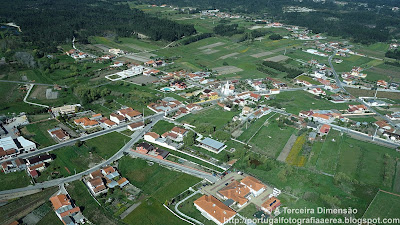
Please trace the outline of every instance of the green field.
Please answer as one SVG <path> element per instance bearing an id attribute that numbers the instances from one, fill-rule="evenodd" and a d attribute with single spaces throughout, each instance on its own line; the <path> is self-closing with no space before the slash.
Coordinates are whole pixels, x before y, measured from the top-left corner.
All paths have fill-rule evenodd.
<path id="1" fill-rule="evenodd" d="M 90 168 L 90 165 L 99 163 L 103 160 L 109 158 L 117 152 L 130 138 L 116 132 L 114 132 L 88 140 L 81 147 L 73 146 L 68 146 L 54 151 L 51 153 L 55 156 L 55 160 L 51 162 L 48 168 L 42 172 L 40 176 L 35 180 L 38 182 L 47 181 L 45 180 L 69 176 L 75 173 L 75 170 L 78 173 Z"/>
<path id="2" fill-rule="evenodd" d="M 340 132 L 339 132 L 335 130 L 331 130 L 327 136 L 325 141 L 319 154 L 318 160 L 316 166 L 318 169 L 324 172 L 332 174 L 335 173 L 337 165 L 337 161 L 340 149 L 341 141 L 342 138 Z"/>
<path id="3" fill-rule="evenodd" d="M 233 117 L 238 114 L 238 112 L 228 111 L 223 110 L 220 106 L 214 106 L 210 108 L 199 112 L 190 114 L 178 119 L 177 121 L 183 123 L 187 123 L 196 126 L 203 123 L 209 123 L 215 126 L 217 131 L 218 130 L 222 128 L 223 128 L 226 123 L 232 120 Z"/>
<path id="4" fill-rule="evenodd" d="M 364 218 L 378 218 L 378 217 L 382 219 L 387 218 L 397 218 L 398 220 L 400 213 L 400 196 L 398 195 L 388 193 L 381 191 L 379 191 L 376 196 L 374 200 L 372 201 L 370 206 L 367 212 L 365 213 Z"/>
<path id="5" fill-rule="evenodd" d="M 273 100 L 268 101 L 269 104 L 276 104 L 281 107 L 286 109 L 287 112 L 292 113 L 297 115 L 302 110 L 318 109 L 322 110 L 327 109 L 333 109 L 342 110 L 348 108 L 348 104 L 344 103 L 333 103 L 327 100 L 319 99 L 315 96 L 307 92 L 303 91 L 297 91 L 293 92 L 282 92 L 275 96 L 277 97 Z"/>
<path id="6" fill-rule="evenodd" d="M 126 217 L 123 221 L 129 224 L 135 223 L 136 224 L 185 224 L 166 209 L 162 205 L 165 201 L 170 199 L 200 181 L 200 179 L 189 175 L 169 170 L 157 164 L 149 166 L 146 161 L 139 159 L 133 159 L 129 157 L 123 157 L 119 162 L 119 170 L 123 176 L 127 178 L 132 184 L 141 189 L 149 198 L 142 200 L 142 204 Z M 155 212 L 159 216 L 153 216 Z"/>
<path id="7" fill-rule="evenodd" d="M 106 210 L 106 209 L 99 205 L 97 203 L 94 199 L 90 194 L 85 184 L 81 181 L 75 181 L 68 184 L 66 188 L 70 196 L 73 200 L 76 206 L 80 207 L 83 214 L 89 221 L 95 224 L 116 224 L 116 219 L 112 217 L 111 212 Z"/>
<path id="8" fill-rule="evenodd" d="M 50 120 L 38 123 L 30 124 L 24 127 L 22 130 L 23 135 L 27 138 L 31 140 L 36 143 L 38 148 L 42 148 L 47 147 L 51 145 L 56 144 L 56 142 L 50 135 L 47 131 L 48 130 L 56 127 L 59 123 L 58 121 L 54 120 Z"/>
<path id="9" fill-rule="evenodd" d="M 324 172 L 332 174 L 336 174 L 340 172 L 347 174 L 350 178 L 355 179 L 364 183 L 378 187 L 384 188 L 382 183 L 384 178 L 385 166 L 388 163 L 387 160 L 393 160 L 400 155 L 392 149 L 387 148 L 370 143 L 357 140 L 345 135 L 340 136 L 338 131 L 331 130 L 324 143 L 315 142 L 312 151 L 312 156 L 307 165 L 309 167 L 314 167 Z M 390 155 L 392 159 L 385 159 L 384 154 Z M 388 176 L 394 177 L 394 173 Z M 392 187 L 384 187 L 387 188 L 392 189 Z M 333 138 L 336 141 L 332 141 Z"/>
<path id="10" fill-rule="evenodd" d="M 153 126 L 152 131 L 153 132 L 157 133 L 157 134 L 161 135 L 166 132 L 170 131 L 173 127 L 175 127 L 176 126 L 172 123 L 166 122 L 168 121 L 161 120 L 159 121 Z"/>
<path id="11" fill-rule="evenodd" d="M 295 129 L 287 126 L 283 128 L 278 127 L 278 123 L 275 119 L 278 117 L 276 116 L 270 119 L 267 126 L 263 126 L 255 136 L 251 140 L 248 144 L 252 145 L 252 150 L 258 153 L 274 158 L 278 157 L 281 151 L 285 145 L 290 136 L 295 132 Z M 267 117 L 262 117 L 265 118 Z"/>
<path id="12" fill-rule="evenodd" d="M 0 171 L 0 179 L 2 182 L 2 184 L 0 186 L 0 191 L 7 190 L 24 187 L 30 185 L 31 179 L 27 174 L 26 171 L 14 172 L 13 172 L 6 174 L 5 175 L 3 171 Z"/>

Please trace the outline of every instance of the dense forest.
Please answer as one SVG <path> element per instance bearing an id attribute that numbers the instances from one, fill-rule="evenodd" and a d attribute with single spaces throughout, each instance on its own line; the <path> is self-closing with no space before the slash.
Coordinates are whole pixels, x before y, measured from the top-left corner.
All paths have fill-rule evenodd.
<path id="1" fill-rule="evenodd" d="M 400 36 L 400 12 L 395 12 L 390 8 L 394 6 L 399 6 L 398 0 L 354 0 L 346 1 L 347 5 L 336 4 L 334 1 L 316 2 L 309 0 L 298 1 L 290 0 L 190 0 L 137 0 L 141 3 L 147 2 L 148 3 L 159 4 L 164 3 L 179 6 L 187 6 L 198 7 L 199 10 L 216 8 L 226 12 L 251 14 L 253 18 L 265 19 L 269 19 L 295 25 L 303 26 L 307 27 L 317 33 L 326 33 L 329 35 L 352 39 L 354 41 L 368 44 L 379 41 L 386 41 Z M 297 6 L 310 8 L 316 11 L 305 13 L 284 13 L 284 8 L 288 6 Z"/>
<path id="2" fill-rule="evenodd" d="M 2 0 L 2 5 L 0 8 L 0 22 L 13 22 L 20 26 L 23 32 L 23 41 L 32 43 L 45 51 L 54 51 L 57 45 L 71 41 L 74 35 L 78 41 L 87 42 L 88 36 L 97 35 L 115 34 L 122 37 L 132 36 L 138 33 L 144 34 L 154 40 L 174 41 L 182 37 L 194 34 L 196 31 L 193 25 L 180 24 L 166 19 L 161 19 L 147 14 L 137 9 L 131 9 L 128 4 L 116 1 L 78 0 Z"/>

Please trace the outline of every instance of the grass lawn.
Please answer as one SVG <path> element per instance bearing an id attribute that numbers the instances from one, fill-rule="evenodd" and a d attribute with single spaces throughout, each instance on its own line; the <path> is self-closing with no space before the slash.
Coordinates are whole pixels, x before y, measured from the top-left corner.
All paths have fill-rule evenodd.
<path id="1" fill-rule="evenodd" d="M 314 80 L 310 77 L 308 76 L 302 75 L 298 77 L 295 79 L 302 80 L 303 80 L 315 85 L 319 85 L 320 84 L 319 82 Z"/>
<path id="2" fill-rule="evenodd" d="M 171 198 L 175 196 L 189 187 L 200 181 L 200 179 L 192 176 L 167 169 L 157 164 L 149 166 L 146 161 L 139 159 L 133 159 L 129 157 L 123 157 L 119 162 L 119 170 L 123 176 L 127 178 L 132 184 L 139 188 L 143 190 L 143 192 L 153 197 L 163 204 L 166 200 Z"/>
<path id="3" fill-rule="evenodd" d="M 376 218 L 380 217 L 381 219 L 386 218 L 398 218 L 400 214 L 400 196 L 395 195 L 387 193 L 380 191 L 375 198 L 371 204 L 371 205 L 366 213 L 365 212 L 364 218 Z"/>
<path id="4" fill-rule="evenodd" d="M 149 196 L 146 200 L 142 201 L 141 205 L 126 217 L 123 221 L 130 224 L 134 223 L 137 224 L 187 224 L 180 220 L 161 205 L 166 201 L 170 199 L 187 189 L 189 187 L 200 181 L 200 179 L 192 176 L 167 169 L 157 164 L 151 165 L 150 167 L 146 161 L 139 159 L 133 159 L 129 157 L 123 157 L 119 162 L 119 170 L 123 176 L 127 178 L 133 185 L 143 190 L 143 192 Z"/>
<path id="5" fill-rule="evenodd" d="M 240 140 L 246 142 L 254 135 L 257 130 L 263 126 L 267 119 L 272 121 L 275 117 L 275 120 L 277 116 L 266 115 L 261 118 L 257 119 L 256 121 L 252 122 L 248 128 L 248 129 L 244 130 L 244 132 L 237 138 Z M 245 129 L 245 127 L 243 128 Z"/>
<path id="6" fill-rule="evenodd" d="M 112 213 L 106 210 L 101 206 L 97 204 L 97 203 L 90 194 L 85 184 L 81 181 L 75 181 L 70 183 L 66 187 L 67 190 L 72 199 L 73 199 L 76 206 L 80 207 L 83 214 L 88 220 L 95 224 L 115 224 L 116 219 L 112 218 Z"/>
<path id="7" fill-rule="evenodd" d="M 13 172 L 6 174 L 3 173 L 3 171 L 0 171 L 0 179 L 2 184 L 0 186 L 0 191 L 7 190 L 24 187 L 30 185 L 31 178 L 27 175 L 26 171 Z"/>
<path id="8" fill-rule="evenodd" d="M 50 135 L 47 131 L 48 130 L 56 127 L 59 123 L 58 121 L 54 120 L 49 120 L 42 122 L 38 123 L 30 124 L 21 129 L 23 130 L 22 131 L 23 135 L 37 144 L 38 144 L 38 148 L 42 148 L 47 147 L 51 145 L 56 144 L 56 142 Z"/>
<path id="9" fill-rule="evenodd" d="M 175 127 L 176 126 L 172 123 L 166 122 L 168 121 L 161 120 L 159 121 L 153 126 L 152 131 L 153 132 L 157 133 L 157 134 L 161 135 L 166 132 L 170 131 L 173 127 Z"/>
<path id="10" fill-rule="evenodd" d="M 383 187 L 382 181 L 383 183 L 386 160 L 384 156 L 385 154 L 389 154 L 392 158 L 388 160 L 394 160 L 400 156 L 400 154 L 391 149 L 370 143 L 357 140 L 345 135 L 340 136 L 338 131 L 331 130 L 324 143 L 315 142 L 312 151 L 312 155 L 308 163 L 308 167 L 312 167 L 316 166 L 317 169 L 327 173 L 334 174 L 341 172 L 346 174 L 351 178 L 367 184 L 382 188 L 389 188 L 391 191 L 391 187 Z M 389 176 L 394 176 L 394 174 L 390 174 Z M 333 143 L 332 139 L 336 139 Z"/>
<path id="11" fill-rule="evenodd" d="M 57 217 L 56 213 L 52 210 L 46 214 L 37 224 L 38 225 L 50 225 L 48 224 L 57 225 L 63 225 L 63 224 L 59 218 Z"/>
<path id="12" fill-rule="evenodd" d="M 267 101 L 269 102 L 278 104 L 284 108 L 285 108 L 287 112 L 292 113 L 297 115 L 300 111 L 304 110 L 317 109 L 333 109 L 342 110 L 348 108 L 348 104 L 342 103 L 333 103 L 327 100 L 321 99 L 305 91 L 297 91 L 293 92 L 282 92 L 276 96 L 274 100 Z"/>
<path id="13" fill-rule="evenodd" d="M 331 130 L 327 136 L 325 141 L 323 145 L 316 164 L 317 168 L 322 171 L 327 173 L 334 174 L 336 170 L 337 165 L 337 161 L 339 154 L 341 142 L 341 138 L 340 132 L 335 130 Z"/>
<path id="14" fill-rule="evenodd" d="M 252 149 L 254 151 L 270 157 L 277 158 L 289 138 L 293 133 L 295 129 L 291 127 L 284 127 L 283 129 L 279 128 L 276 120 L 271 118 L 268 122 L 268 126 L 263 126 L 255 136 L 251 140 L 249 144 L 253 146 Z"/>
<path id="15" fill-rule="evenodd" d="M 203 216 L 199 210 L 197 210 L 193 204 L 193 202 L 202 196 L 201 194 L 197 194 L 193 196 L 186 201 L 180 204 L 182 205 L 179 206 L 179 210 L 183 213 L 198 220 L 205 225 L 214 225 L 215 223 L 209 220 Z"/>
<path id="16" fill-rule="evenodd" d="M 19 89 L 22 85 L 10 83 L 4 83 L 0 82 L 0 114 L 16 113 L 25 112 L 31 112 L 37 109 L 39 109 L 42 107 L 39 107 L 27 104 L 23 102 L 23 99 L 27 91 L 23 91 Z"/>
<path id="17" fill-rule="evenodd" d="M 85 144 L 79 147 L 75 146 L 67 146 L 52 152 L 55 156 L 55 160 L 51 162 L 48 168 L 42 172 L 40 176 L 36 178 L 36 182 L 41 182 L 52 179 L 69 176 L 75 173 L 75 169 L 77 173 L 78 173 L 90 168 L 91 165 L 99 163 L 104 159 L 110 158 L 113 155 L 124 145 L 124 141 L 128 142 L 129 138 L 116 132 L 115 132 L 91 139 L 85 142 Z"/>
<path id="18" fill-rule="evenodd" d="M 239 212 L 240 214 L 241 215 L 247 218 L 248 219 L 254 219 L 253 214 L 254 216 L 254 213 L 258 211 L 256 205 L 252 203 L 249 204 L 243 209 Z"/>
<path id="19" fill-rule="evenodd" d="M 196 126 L 203 123 L 208 123 L 212 124 L 216 126 L 216 130 L 218 130 L 222 128 L 227 122 L 231 121 L 234 116 L 238 114 L 238 112 L 236 112 L 224 111 L 221 107 L 217 106 L 215 106 L 208 109 L 195 113 L 190 114 L 176 120 L 183 123 L 187 123 Z"/>
<path id="20" fill-rule="evenodd" d="M 377 119 L 376 119 L 372 116 L 367 116 L 363 117 L 350 117 L 348 118 L 354 121 L 361 122 L 365 122 L 372 123 L 377 121 Z"/>

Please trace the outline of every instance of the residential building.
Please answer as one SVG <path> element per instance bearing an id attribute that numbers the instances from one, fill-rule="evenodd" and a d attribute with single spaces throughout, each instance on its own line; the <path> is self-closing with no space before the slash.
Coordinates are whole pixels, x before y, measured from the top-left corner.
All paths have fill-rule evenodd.
<path id="1" fill-rule="evenodd" d="M 281 204 L 280 200 L 275 197 L 271 197 L 261 205 L 261 210 L 262 210 L 267 213 L 270 214 L 278 208 Z"/>
<path id="2" fill-rule="evenodd" d="M 239 182 L 243 185 L 249 189 L 251 193 L 252 194 L 256 197 L 258 196 L 265 191 L 267 187 L 262 182 L 255 178 L 250 176 L 248 176 L 244 178 Z"/>
<path id="3" fill-rule="evenodd" d="M 231 209 L 227 206 L 211 195 L 203 195 L 203 196 L 196 200 L 194 202 L 195 207 L 200 211 L 202 215 L 216 223 L 218 225 L 223 225 L 227 223 L 232 219 L 235 217 L 236 213 L 235 211 Z"/>
<path id="4" fill-rule="evenodd" d="M 128 125 L 127 126 L 128 129 L 132 131 L 134 131 L 144 128 L 144 123 L 142 122 L 135 122 L 137 123 L 132 123 Z"/>
<path id="5" fill-rule="evenodd" d="M 107 187 L 105 186 L 102 178 L 100 177 L 95 177 L 97 178 L 93 178 L 86 181 L 86 184 L 91 192 L 94 196 L 97 196 L 108 191 Z"/>
<path id="6" fill-rule="evenodd" d="M 111 121 L 117 123 L 115 124 L 119 124 L 126 121 L 126 118 L 122 115 L 117 114 L 113 113 L 110 114 L 110 119 Z"/>
<path id="7" fill-rule="evenodd" d="M 82 118 L 73 120 L 75 121 L 73 122 L 77 125 L 79 125 L 85 129 L 89 129 L 99 126 L 99 125 L 98 121 L 94 120 L 90 120 L 89 118 L 85 117 Z"/>
<path id="8" fill-rule="evenodd" d="M 81 212 L 79 207 L 76 207 L 68 196 L 68 194 L 58 194 L 60 195 L 52 196 L 50 199 L 51 202 L 54 210 L 59 219 L 66 225 L 70 225 L 81 224 L 85 223 L 85 219 Z"/>
<path id="9" fill-rule="evenodd" d="M 217 195 L 225 200 L 233 200 L 231 201 L 226 201 L 232 203 L 227 206 L 231 207 L 232 204 L 236 204 L 239 208 L 243 207 L 248 202 L 251 197 L 250 189 L 243 184 L 235 180 L 229 184 L 221 189 L 217 192 Z"/>
<path id="10" fill-rule="evenodd" d="M 386 121 L 382 120 L 380 121 L 376 121 L 375 124 L 377 126 L 382 130 L 380 131 L 394 132 L 394 128 L 387 123 Z"/>
<path id="11" fill-rule="evenodd" d="M 326 124 L 324 124 L 320 127 L 319 132 L 319 134 L 322 136 L 327 135 L 329 132 L 331 128 L 331 126 Z"/>
<path id="12" fill-rule="evenodd" d="M 48 130 L 48 132 L 52 138 L 53 138 L 59 141 L 60 142 L 65 141 L 69 139 L 70 139 L 70 137 L 68 133 L 61 128 L 57 127 L 58 128 L 55 128 Z"/>
<path id="13" fill-rule="evenodd" d="M 141 117 L 142 115 L 142 113 L 129 107 L 130 108 L 125 108 L 117 111 L 117 114 L 121 115 L 122 116 L 123 116 L 129 120 L 137 119 Z"/>
<path id="14" fill-rule="evenodd" d="M 349 107 L 348 112 L 350 113 L 359 114 L 364 113 L 369 109 L 364 105 L 349 105 Z"/>
<path id="15" fill-rule="evenodd" d="M 201 147 L 207 150 L 211 151 L 215 153 L 219 153 L 220 152 L 227 147 L 225 144 L 207 137 L 201 141 L 200 142 L 200 147 Z"/>
<path id="16" fill-rule="evenodd" d="M 311 115 L 311 118 L 315 121 L 322 123 L 329 123 L 333 122 L 334 118 L 329 115 L 325 114 L 315 113 Z"/>

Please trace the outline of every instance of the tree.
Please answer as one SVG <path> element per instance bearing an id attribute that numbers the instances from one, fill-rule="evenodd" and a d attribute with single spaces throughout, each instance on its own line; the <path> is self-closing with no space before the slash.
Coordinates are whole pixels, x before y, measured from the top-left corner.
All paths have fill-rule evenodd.
<path id="1" fill-rule="evenodd" d="M 190 146 L 194 145 L 195 143 L 195 139 L 196 135 L 193 131 L 189 131 L 187 135 L 185 136 L 183 140 L 185 145 Z"/>
<path id="2" fill-rule="evenodd" d="M 278 40 L 282 39 L 282 36 L 278 34 L 273 34 L 269 36 L 269 39 L 274 40 Z"/>

